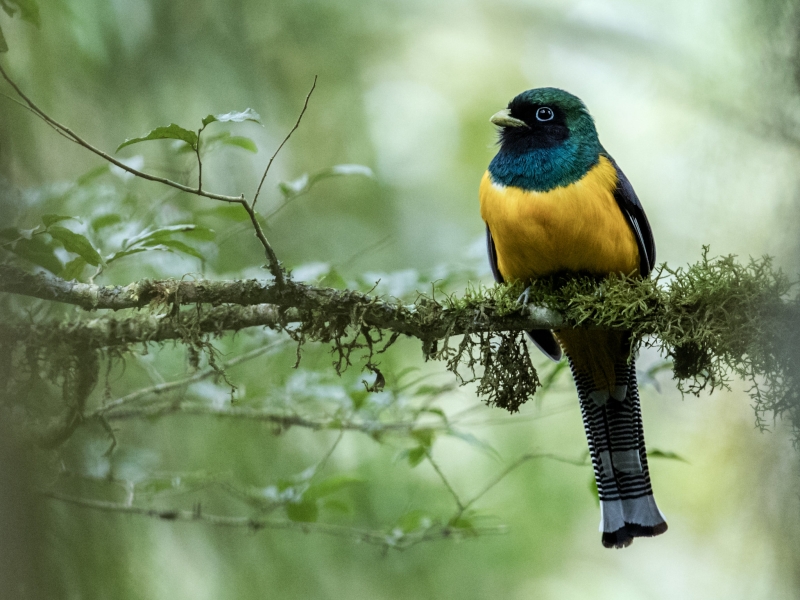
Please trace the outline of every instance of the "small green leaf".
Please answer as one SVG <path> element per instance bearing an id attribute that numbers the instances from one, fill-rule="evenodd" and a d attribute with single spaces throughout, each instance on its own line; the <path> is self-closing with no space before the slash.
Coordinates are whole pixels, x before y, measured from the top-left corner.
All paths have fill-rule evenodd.
<path id="1" fill-rule="evenodd" d="M 336 269 L 331 268 L 329 272 L 318 281 L 318 285 L 321 287 L 327 287 L 339 289 L 343 289 L 347 287 L 347 283 L 344 278 L 340 275 Z"/>
<path id="2" fill-rule="evenodd" d="M 145 245 L 162 242 L 163 240 L 170 239 L 173 234 L 178 233 L 188 234 L 200 239 L 209 240 L 214 239 L 215 233 L 213 230 L 193 224 L 179 224 L 177 225 L 167 226 L 152 230 L 145 231 L 125 242 L 127 247 L 131 247 L 137 245 Z"/>
<path id="3" fill-rule="evenodd" d="M 353 406 L 355 410 L 360 410 L 368 398 L 369 394 L 366 390 L 359 390 L 349 393 Z"/>
<path id="4" fill-rule="evenodd" d="M 68 216 L 53 214 L 46 214 L 42 216 L 42 221 L 45 227 L 49 227 L 54 224 L 66 220 L 75 220 L 80 221 L 79 217 Z"/>
<path id="5" fill-rule="evenodd" d="M 254 141 L 248 137 L 240 136 L 227 136 L 227 137 L 220 139 L 220 143 L 233 146 L 239 147 L 252 153 L 257 153 L 258 149 Z"/>
<path id="6" fill-rule="evenodd" d="M 91 221 L 91 227 L 96 231 L 122 222 L 122 218 L 119 214 L 113 213 L 102 215 L 97 217 Z"/>
<path id="7" fill-rule="evenodd" d="M 193 256 L 201 260 L 205 260 L 204 255 L 194 248 L 184 243 L 177 240 L 163 240 L 156 243 L 156 246 L 147 245 L 148 249 L 172 250 Z"/>
<path id="8" fill-rule="evenodd" d="M 216 236 L 216 232 L 212 229 L 205 227 L 196 225 L 191 228 L 181 232 L 189 237 L 200 240 L 205 241 L 213 241 Z"/>
<path id="9" fill-rule="evenodd" d="M 287 200 L 307 192 L 318 182 L 333 177 L 340 176 L 359 175 L 374 178 L 374 173 L 367 166 L 352 164 L 342 164 L 320 170 L 312 174 L 304 174 L 294 180 L 286 182 L 282 182 L 278 184 L 279 189 Z"/>
<path id="10" fill-rule="evenodd" d="M 232 136 L 227 130 L 213 135 L 203 137 L 201 146 L 203 151 L 207 152 L 211 149 L 221 145 L 227 145 L 241 148 L 253 153 L 257 153 L 258 149 L 255 143 L 252 139 L 242 136 Z M 194 151 L 189 146 L 182 144 L 178 151 L 182 153 Z"/>
<path id="11" fill-rule="evenodd" d="M 295 482 L 289 479 L 279 479 L 276 484 L 278 491 L 282 492 L 289 488 L 294 486 Z"/>
<path id="12" fill-rule="evenodd" d="M 297 503 L 289 503 L 285 505 L 285 508 L 287 516 L 291 521 L 298 522 L 316 522 L 319 514 L 319 509 L 316 500 L 308 500 L 304 498 L 304 499 Z"/>
<path id="13" fill-rule="evenodd" d="M 82 273 L 87 264 L 84 258 L 79 256 L 68 262 L 64 267 L 60 275 L 65 281 L 79 280 Z"/>
<path id="14" fill-rule="evenodd" d="M 147 251 L 151 250 L 155 250 L 159 248 L 145 247 L 137 247 L 134 248 L 123 250 L 116 252 L 110 256 L 106 258 L 106 263 L 109 264 L 123 257 Z"/>
<path id="15" fill-rule="evenodd" d="M 323 508 L 342 514 L 348 514 L 352 512 L 352 508 L 351 505 L 339 499 L 326 499 L 323 503 Z"/>
<path id="16" fill-rule="evenodd" d="M 109 164 L 104 164 L 90 170 L 77 178 L 76 182 L 79 187 L 84 186 L 105 174 L 109 173 Z"/>
<path id="17" fill-rule="evenodd" d="M 308 173 L 303 175 L 293 181 L 281 182 L 278 185 L 280 192 L 284 195 L 285 199 L 290 199 L 307 191 L 310 189 Z"/>
<path id="18" fill-rule="evenodd" d="M 0 243 L 9 243 L 15 241 L 19 239 L 24 238 L 30 239 L 30 236 L 25 236 L 19 228 L 13 227 L 6 228 L 0 229 Z"/>
<path id="19" fill-rule="evenodd" d="M 1 27 L 0 30 L 0 53 L 3 53 L 8 52 L 9 49 L 3 33 Z"/>
<path id="20" fill-rule="evenodd" d="M 214 115 L 208 115 L 202 120 L 202 124 L 204 127 L 213 122 L 240 122 L 249 121 L 261 124 L 261 116 L 249 107 L 243 111 L 237 112 L 232 112 Z"/>
<path id="21" fill-rule="evenodd" d="M 55 239 L 61 242 L 66 250 L 77 254 L 85 259 L 87 263 L 93 266 L 99 266 L 104 260 L 86 237 L 63 227 L 58 226 L 54 226 L 49 228 L 47 232 Z"/>
<path id="22" fill-rule="evenodd" d="M 684 458 L 676 453 L 668 451 L 664 451 L 659 449 L 652 449 L 647 451 L 648 458 L 657 458 L 671 460 L 675 460 L 690 464 L 689 461 Z"/>
<path id="23" fill-rule="evenodd" d="M 420 396 L 423 395 L 438 395 L 454 389 L 454 384 L 446 384 L 437 386 L 431 385 L 426 384 L 421 386 L 414 391 L 414 395 Z"/>
<path id="24" fill-rule="evenodd" d="M 399 528 L 405 533 L 409 533 L 420 529 L 429 527 L 431 523 L 431 520 L 427 513 L 421 510 L 413 510 L 406 513 L 399 518 L 396 525 Z"/>
<path id="25" fill-rule="evenodd" d="M 425 448 L 430 448 L 432 444 L 435 434 L 435 430 L 428 428 L 424 428 L 422 429 L 415 429 L 410 432 L 412 437 L 418 441 Z"/>
<path id="26" fill-rule="evenodd" d="M 38 3 L 34 0 L 12 0 L 19 7 L 21 14 L 20 13 L 21 19 L 32 24 L 38 28 L 41 26 L 41 21 Z"/>
<path id="27" fill-rule="evenodd" d="M 329 168 L 329 170 L 325 173 L 324 177 L 333 176 L 343 176 L 358 175 L 370 178 L 374 178 L 374 173 L 370 168 L 363 165 L 353 164 L 340 164 Z M 319 173 L 322 174 L 324 170 Z"/>
<path id="28" fill-rule="evenodd" d="M 462 516 L 456 519 L 452 519 L 448 524 L 449 526 L 454 528 L 472 531 L 475 530 L 474 523 L 469 519 Z"/>
<path id="29" fill-rule="evenodd" d="M 129 139 L 124 142 L 117 148 L 116 152 L 127 146 L 144 141 L 160 139 L 175 139 L 183 141 L 190 145 L 193 149 L 197 149 L 197 134 L 193 131 L 185 129 L 173 123 L 168 126 L 155 128 L 144 136 L 136 138 Z"/>
<path id="30" fill-rule="evenodd" d="M 29 239 L 22 238 L 16 241 L 13 245 L 7 248 L 22 258 L 38 266 L 40 266 L 57 275 L 62 271 L 63 266 L 60 260 L 56 256 L 54 252 L 54 246 L 52 242 L 46 242 L 40 234 Z"/>
<path id="31" fill-rule="evenodd" d="M 419 410 L 420 413 L 426 413 L 438 415 L 446 424 L 448 421 L 446 414 L 441 408 L 435 407 L 424 407 Z"/>
<path id="32" fill-rule="evenodd" d="M 346 487 L 363 483 L 365 480 L 357 476 L 345 474 L 335 474 L 310 485 L 303 496 L 304 499 L 315 500 L 332 494 Z"/>
<path id="33" fill-rule="evenodd" d="M 137 484 L 135 489 L 137 493 L 148 494 L 156 494 L 163 491 L 171 489 L 174 487 L 175 480 L 172 478 L 151 478 L 153 479 L 148 479 Z"/>
<path id="34" fill-rule="evenodd" d="M 413 468 L 420 464 L 421 461 L 426 457 L 427 453 L 427 449 L 423 446 L 419 446 L 410 450 L 409 449 L 407 456 L 409 465 Z"/>

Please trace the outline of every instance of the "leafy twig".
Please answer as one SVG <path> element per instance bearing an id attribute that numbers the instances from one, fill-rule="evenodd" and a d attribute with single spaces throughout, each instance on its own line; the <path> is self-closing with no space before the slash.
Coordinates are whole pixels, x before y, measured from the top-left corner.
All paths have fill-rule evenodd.
<path id="1" fill-rule="evenodd" d="M 8 75 L 0 63 L 0 74 L 12 87 L 28 106 L 32 112 L 64 136 L 110 163 L 139 178 L 160 183 L 191 194 L 222 202 L 241 205 L 248 214 L 256 236 L 264 249 L 270 271 L 279 286 L 285 282 L 285 276 L 277 256 L 268 241 L 259 222 L 253 206 L 246 200 L 243 194 L 237 197 L 213 193 L 202 190 L 201 179 L 198 180 L 198 187 L 194 188 L 169 179 L 149 174 L 134 168 L 117 159 L 89 143 L 68 128 L 49 116 L 34 103 Z M 299 125 L 299 119 L 292 131 Z"/>

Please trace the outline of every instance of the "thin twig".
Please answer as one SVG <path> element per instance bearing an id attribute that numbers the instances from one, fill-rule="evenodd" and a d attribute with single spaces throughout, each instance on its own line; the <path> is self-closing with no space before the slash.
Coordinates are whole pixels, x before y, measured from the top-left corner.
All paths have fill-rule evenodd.
<path id="1" fill-rule="evenodd" d="M 195 149 L 198 165 L 198 186 L 197 188 L 198 192 L 202 192 L 202 162 L 200 152 L 201 135 L 204 127 L 198 130 L 197 139 L 197 143 Z"/>
<path id="2" fill-rule="evenodd" d="M 316 477 L 319 472 L 323 469 L 334 452 L 343 438 L 345 431 L 346 430 L 342 429 L 334 442 L 328 451 L 325 455 L 317 464 L 314 468 L 314 474 L 312 478 Z"/>
<path id="3" fill-rule="evenodd" d="M 189 193 L 220 201 L 231 203 L 241 203 L 241 197 L 221 195 L 198 190 L 189 186 L 167 179 L 145 173 L 127 165 L 92 145 L 76 134 L 72 130 L 51 118 L 34 103 L 8 75 L 0 64 L 0 74 L 14 89 L 36 115 L 53 127 L 58 129 L 72 141 L 122 169 L 140 178 L 161 183 Z"/>
<path id="4" fill-rule="evenodd" d="M 198 372 L 189 377 L 175 381 L 159 384 L 138 390 L 104 404 L 92 413 L 89 418 L 102 415 L 112 410 L 135 403 L 139 399 L 154 395 L 160 395 L 208 378 L 239 364 L 257 357 L 277 347 L 287 344 L 289 340 L 280 340 L 267 345 L 253 349 L 221 365 L 217 368 L 209 368 Z"/>
<path id="5" fill-rule="evenodd" d="M 282 148 L 287 142 L 299 125 L 305 113 L 308 106 L 309 100 L 315 88 L 317 80 L 316 74 L 311 88 L 307 95 L 302 109 L 295 124 L 278 147 L 270 159 L 263 174 L 253 199 L 251 206 L 253 210 L 258 199 L 264 182 L 274 160 Z"/>
<path id="6" fill-rule="evenodd" d="M 306 533 L 317 533 L 355 540 L 387 548 L 404 549 L 422 542 L 449 539 L 469 539 L 477 536 L 506 533 L 506 527 L 500 526 L 466 529 L 462 530 L 449 527 L 432 528 L 418 533 L 412 533 L 396 536 L 380 531 L 360 529 L 324 523 L 313 523 L 286 521 L 255 517 L 237 517 L 205 513 L 198 504 L 194 510 L 164 509 L 147 508 L 119 503 L 77 497 L 52 491 L 42 492 L 45 497 L 80 507 L 98 510 L 104 512 L 148 517 L 170 522 L 200 522 L 219 527 L 232 528 L 245 528 L 256 532 L 263 529 L 280 530 L 294 530 Z"/>
<path id="7" fill-rule="evenodd" d="M 463 505 L 461 500 L 438 465 L 434 460 L 429 449 L 426 449 L 426 458 L 434 469 L 447 489 L 454 499 L 458 508 L 458 515 L 463 514 L 467 507 Z"/>
<path id="8" fill-rule="evenodd" d="M 38 117 L 40 115 L 30 107 L 9 95 L 4 93 L 0 93 L 0 97 L 1 96 L 9 100 Z M 49 123 L 45 123 L 49 126 L 57 133 L 63 137 L 71 141 L 74 141 L 63 132 Z"/>
<path id="9" fill-rule="evenodd" d="M 546 458 L 561 462 L 578 466 L 584 466 L 588 463 L 583 459 L 572 459 L 557 455 L 548 453 L 528 453 L 520 457 L 503 470 L 478 493 L 463 505 L 452 519 L 451 522 L 459 518 L 473 505 L 508 475 L 513 471 L 525 463 L 531 460 L 536 459 Z"/>

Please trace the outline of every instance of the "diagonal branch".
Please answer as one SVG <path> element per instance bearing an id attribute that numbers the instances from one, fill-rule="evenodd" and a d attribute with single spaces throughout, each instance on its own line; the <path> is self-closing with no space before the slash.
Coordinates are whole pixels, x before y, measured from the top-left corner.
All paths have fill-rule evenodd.
<path id="1" fill-rule="evenodd" d="M 311 95 L 315 89 L 318 76 L 315 75 L 311 88 L 307 95 L 302 109 L 294 126 L 289 132 L 269 160 L 261 179 L 255 194 L 251 205 L 251 209 L 254 209 L 262 188 L 264 182 L 267 176 L 273 162 L 280 151 L 298 127 L 306 111 Z"/>
<path id="2" fill-rule="evenodd" d="M 30 110 L 49 125 L 64 135 L 69 139 L 112 164 L 137 177 L 167 185 L 185 192 L 228 203 L 241 203 L 241 197 L 222 195 L 204 191 L 164 178 L 140 171 L 124 163 L 86 141 L 75 133 L 69 128 L 50 117 L 32 101 L 8 75 L 0 63 L 0 74 L 12 87 L 19 96 L 26 103 Z"/>

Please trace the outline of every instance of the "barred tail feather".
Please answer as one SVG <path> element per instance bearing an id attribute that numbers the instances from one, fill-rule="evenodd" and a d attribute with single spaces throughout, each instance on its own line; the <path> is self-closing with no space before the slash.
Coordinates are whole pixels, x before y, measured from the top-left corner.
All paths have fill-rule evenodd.
<path id="1" fill-rule="evenodd" d="M 666 532 L 667 524 L 653 497 L 647 461 L 634 362 L 619 364 L 616 369 L 617 386 L 610 392 L 597 390 L 590 375 L 576 370 L 574 363 L 570 362 L 577 389 L 600 501 L 602 542 L 605 547 L 621 548 L 630 545 L 635 537 L 651 537 Z"/>

